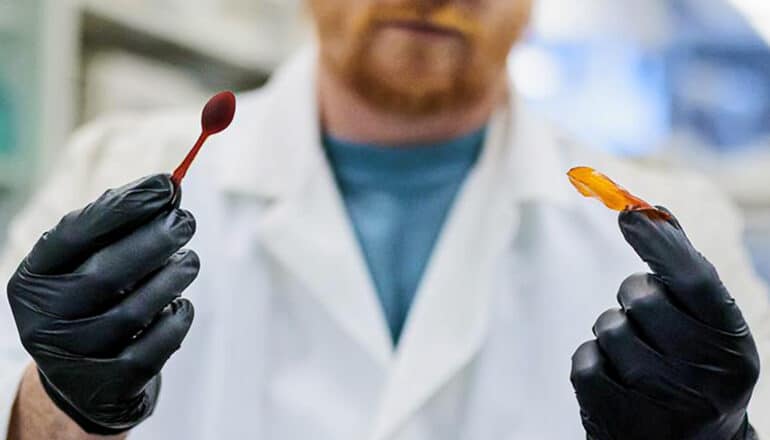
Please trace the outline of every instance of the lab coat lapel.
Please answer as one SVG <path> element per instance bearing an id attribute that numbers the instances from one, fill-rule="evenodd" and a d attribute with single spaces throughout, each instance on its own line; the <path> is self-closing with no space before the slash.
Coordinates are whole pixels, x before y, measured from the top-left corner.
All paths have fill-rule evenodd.
<path id="1" fill-rule="evenodd" d="M 305 188 L 287 199 L 281 201 L 266 214 L 260 226 L 260 235 L 265 246 L 306 288 L 334 319 L 378 361 L 384 365 L 388 365 L 392 355 L 392 344 L 386 331 L 386 326 L 369 276 L 340 200 L 327 173 L 318 170 L 309 178 Z"/>
<path id="2" fill-rule="evenodd" d="M 248 115 L 248 109 L 242 115 L 260 121 L 248 137 L 237 142 L 248 147 L 234 157 L 242 157 L 242 166 L 250 171 L 244 174 L 232 173 L 232 163 L 225 177 L 225 186 L 267 199 L 267 207 L 257 227 L 259 239 L 266 249 L 305 289 L 332 318 L 378 362 L 387 366 L 392 356 L 392 346 L 374 288 L 347 217 L 344 206 L 322 149 L 315 91 L 315 58 L 313 50 L 308 49 L 276 75 L 271 85 L 265 90 L 257 109 L 266 113 Z"/>

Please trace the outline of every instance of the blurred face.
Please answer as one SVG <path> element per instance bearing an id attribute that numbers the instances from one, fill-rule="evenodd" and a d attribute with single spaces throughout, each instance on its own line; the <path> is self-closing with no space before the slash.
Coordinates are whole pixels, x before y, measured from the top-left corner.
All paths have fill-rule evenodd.
<path id="1" fill-rule="evenodd" d="M 317 26 L 321 47 L 321 61 L 326 69 L 357 94 L 381 110 L 408 115 L 421 115 L 464 107 L 482 98 L 488 90 L 496 85 L 505 69 L 507 56 L 512 45 L 521 34 L 528 21 L 532 0 L 309 0 Z"/>

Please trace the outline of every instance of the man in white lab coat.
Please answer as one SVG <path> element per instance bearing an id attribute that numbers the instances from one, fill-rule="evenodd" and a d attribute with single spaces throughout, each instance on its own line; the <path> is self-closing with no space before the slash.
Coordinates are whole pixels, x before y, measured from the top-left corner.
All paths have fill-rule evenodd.
<path id="1" fill-rule="evenodd" d="M 0 420 L 12 440 L 90 438 L 84 431 L 143 439 L 317 439 L 321 440 L 514 439 L 614 439 L 737 439 L 770 438 L 770 389 L 762 378 L 755 384 L 770 330 L 766 291 L 750 270 L 741 242 L 741 220 L 715 187 L 694 176 L 671 171 L 663 173 L 584 150 L 530 115 L 517 99 L 505 69 L 505 56 L 527 22 L 530 1 L 311 0 L 319 32 L 319 48 L 308 48 L 283 67 L 264 89 L 241 95 L 233 127 L 208 144 L 184 184 L 183 212 L 174 206 L 168 175 L 155 175 L 107 193 L 86 208 L 72 213 L 34 244 L 62 215 L 94 199 L 103 189 L 172 168 L 196 136 L 198 112 L 184 111 L 105 119 L 81 131 L 66 150 L 56 173 L 14 223 L 3 265 L 11 307 L 0 307 Z M 563 172 L 576 163 L 596 166 L 675 214 L 692 242 L 668 213 L 627 212 L 618 217 L 572 192 Z M 189 251 L 175 253 L 195 232 Z M 695 247 L 718 269 L 720 279 Z"/>

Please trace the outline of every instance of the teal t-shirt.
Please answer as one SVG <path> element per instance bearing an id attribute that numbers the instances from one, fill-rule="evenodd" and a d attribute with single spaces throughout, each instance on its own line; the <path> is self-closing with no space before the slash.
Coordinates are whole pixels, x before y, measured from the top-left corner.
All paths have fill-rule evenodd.
<path id="1" fill-rule="evenodd" d="M 398 145 L 390 146 L 352 143 L 326 135 L 324 139 L 324 147 L 379 297 L 394 343 L 397 344 L 420 281 L 448 213 L 464 180 L 476 162 L 487 131 L 483 129 L 469 135 L 448 141 L 425 145 Z"/>

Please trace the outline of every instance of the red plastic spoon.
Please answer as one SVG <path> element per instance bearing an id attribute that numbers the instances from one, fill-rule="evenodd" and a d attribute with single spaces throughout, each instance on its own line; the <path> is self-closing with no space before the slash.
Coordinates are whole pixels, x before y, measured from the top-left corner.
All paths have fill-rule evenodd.
<path id="1" fill-rule="evenodd" d="M 224 91 L 211 98 L 205 106 L 202 113 L 202 131 L 198 140 L 179 166 L 174 171 L 171 179 L 175 186 L 179 187 L 190 166 L 208 137 L 223 131 L 230 125 L 234 117 L 236 106 L 236 99 L 234 94 L 229 91 Z"/>

